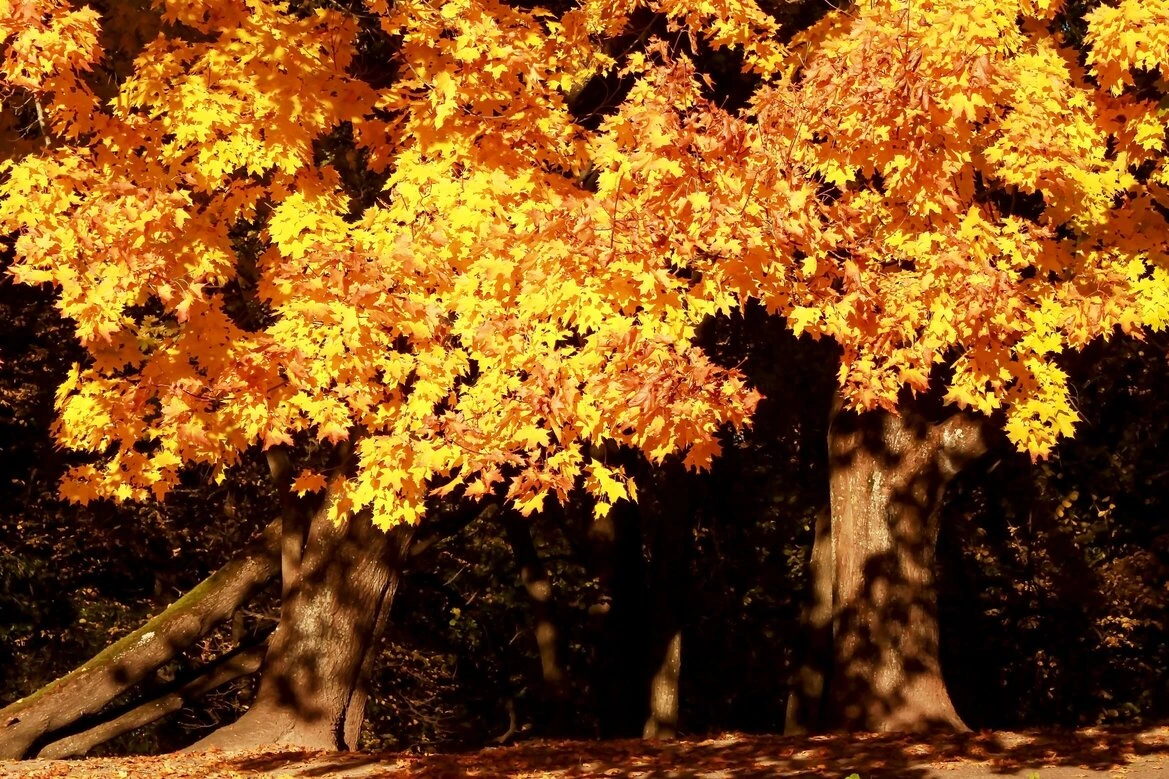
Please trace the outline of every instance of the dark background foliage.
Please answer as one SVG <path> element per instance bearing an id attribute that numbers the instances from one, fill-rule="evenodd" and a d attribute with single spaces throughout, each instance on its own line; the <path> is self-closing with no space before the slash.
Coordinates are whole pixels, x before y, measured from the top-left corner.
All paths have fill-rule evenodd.
<path id="1" fill-rule="evenodd" d="M 1169 366 L 1164 342 L 1098 344 L 1068 363 L 1085 423 L 1050 461 L 1034 464 L 1002 447 L 963 474 L 949 491 L 942 525 L 940 605 L 945 673 L 962 716 L 975 728 L 1150 722 L 1169 715 L 1169 647 L 1164 611 L 1169 589 L 1169 529 L 1165 524 Z M 0 704 L 12 701 L 70 669 L 169 603 L 240 549 L 272 515 L 274 502 L 259 455 L 219 486 L 195 471 L 164 505 L 68 505 L 55 498 L 55 484 L 73 456 L 54 447 L 50 434 L 53 390 L 71 363 L 82 358 L 44 290 L 16 286 L 0 281 L 0 474 Z M 685 733 L 781 731 L 789 677 L 801 645 L 799 614 L 805 594 L 813 519 L 827 498 L 826 432 L 834 378 L 831 346 L 794 338 L 764 312 L 750 308 L 742 315 L 709 324 L 702 343 L 727 364 L 741 365 L 767 398 L 751 431 L 726 439 L 726 451 L 710 473 L 697 476 L 670 471 L 643 474 L 643 511 L 689 527 L 681 718 Z M 396 603 L 376 671 L 365 746 L 423 750 L 475 747 L 506 734 L 592 737 L 602 731 L 602 664 L 593 614 L 605 597 L 580 547 L 590 508 L 576 505 L 532 519 L 532 534 L 555 583 L 570 682 L 559 714 L 543 699 L 532 618 L 506 536 L 496 520 L 480 519 L 415 560 Z M 246 703 L 250 683 L 243 680 L 169 719 L 100 748 L 107 753 L 176 749 L 233 716 Z M 157 685 L 221 653 L 234 637 L 262 629 L 276 614 L 272 596 L 159 672 Z M 688 509 L 671 518 L 669 496 L 682 489 Z"/>

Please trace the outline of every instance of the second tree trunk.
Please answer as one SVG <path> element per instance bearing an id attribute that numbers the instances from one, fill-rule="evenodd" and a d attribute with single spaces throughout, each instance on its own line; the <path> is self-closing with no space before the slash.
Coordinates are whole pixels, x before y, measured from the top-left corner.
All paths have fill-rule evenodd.
<path id="1" fill-rule="evenodd" d="M 940 504 L 946 483 L 967 464 L 986 450 L 980 419 L 961 412 L 937 423 L 908 408 L 899 416 L 880 411 L 859 415 L 849 412 L 836 413 L 830 429 L 831 493 L 831 564 L 827 567 L 833 578 L 833 664 L 828 703 L 830 725 L 861 730 L 922 730 L 935 727 L 966 729 L 951 701 L 941 672 L 934 568 Z"/>

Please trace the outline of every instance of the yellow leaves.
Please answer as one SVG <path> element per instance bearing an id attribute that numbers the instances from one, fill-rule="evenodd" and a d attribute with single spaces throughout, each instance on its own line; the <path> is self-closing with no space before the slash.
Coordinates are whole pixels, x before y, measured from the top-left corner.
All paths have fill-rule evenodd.
<path id="1" fill-rule="evenodd" d="M 999 123 L 992 142 L 983 153 L 992 166 L 989 172 L 1006 183 L 1027 191 L 1043 193 L 1050 209 L 1046 217 L 1057 224 L 1071 220 L 1100 221 L 1110 207 L 1117 190 L 1116 179 L 1108 176 L 1109 166 L 1106 158 L 1107 138 L 1097 124 L 1097 118 L 1085 92 L 1070 81 L 1066 64 L 1052 42 L 1044 41 L 1032 51 L 1020 55 L 1015 59 L 1022 71 L 1013 87 L 1010 99 L 1015 109 Z"/>
<path id="2" fill-rule="evenodd" d="M 315 245 L 335 243 L 350 230 L 337 213 L 345 206 L 345 201 L 335 196 L 313 197 L 302 192 L 295 192 L 283 200 L 274 210 L 268 224 L 268 235 L 285 256 L 295 260 L 303 259 Z"/>
<path id="3" fill-rule="evenodd" d="M 72 137 L 91 128 L 89 113 L 92 107 L 92 92 L 82 77 L 102 57 L 99 45 L 100 26 L 99 13 L 90 7 L 72 8 L 69 4 L 52 0 L 31 0 L 12 6 L 0 15 L 0 86 L 28 90 L 36 104 L 42 133 L 54 131 Z M 42 126 L 47 119 L 52 126 Z"/>
<path id="4" fill-rule="evenodd" d="M 136 59 L 136 71 L 124 84 L 113 105 L 117 117 L 151 143 L 164 161 L 181 169 L 189 184 L 208 193 L 222 189 L 237 172 L 260 178 L 276 170 L 290 176 L 311 164 L 313 138 L 341 121 L 363 113 L 373 102 L 373 92 L 349 77 L 345 70 L 352 57 L 353 22 L 336 13 L 322 13 L 299 19 L 276 6 L 258 0 L 230 10 L 227 17 L 216 19 L 227 7 L 199 8 L 194 26 L 203 27 L 202 16 L 210 14 L 210 27 L 224 26 L 212 42 L 196 44 L 161 36 Z"/>
<path id="5" fill-rule="evenodd" d="M 904 390 L 944 392 L 947 401 L 986 413 L 1003 410 L 1016 445 L 1042 456 L 1075 422 L 1055 357 L 1117 327 L 1133 333 L 1169 324 L 1163 217 L 1146 198 L 1165 178 L 1165 116 L 1153 102 L 1107 96 L 1137 69 L 1162 68 L 1160 4 L 1101 6 L 1088 16 L 1098 90 L 1033 19 L 1052 19 L 1059 2 L 872 2 L 834 13 L 798 37 L 789 60 L 771 18 L 750 1 L 656 0 L 648 5 L 675 34 L 742 51 L 747 69 L 792 75 L 761 86 L 742 115 L 729 113 L 703 66 L 654 41 L 619 62 L 605 52 L 638 4 L 588 0 L 560 15 L 490 0 L 404 1 L 372 9 L 395 42 L 394 63 L 370 86 L 352 68 L 357 22 L 338 12 L 295 13 L 276 3 L 164 3 L 164 16 L 203 33 L 179 37 L 170 26 L 143 49 L 112 99 L 87 110 L 78 77 L 98 56 L 95 20 L 48 0 L 35 4 L 38 25 L 5 27 L 5 78 L 34 90 L 57 119 L 52 147 L 0 168 L 0 231 L 17 233 L 12 273 L 22 283 L 54 283 L 93 360 L 69 374 L 59 395 L 61 441 L 103 458 L 71 487 L 77 497 L 162 495 L 184 463 L 205 462 L 220 475 L 247 447 L 310 440 L 333 446 L 357 438 L 356 471 L 330 489 L 333 515 L 369 507 L 380 526 L 419 521 L 428 495 L 505 496 L 526 514 L 584 484 L 602 511 L 635 493 L 626 474 L 595 459 L 593 446 L 624 445 L 657 462 L 678 455 L 690 469 L 710 466 L 723 426 L 746 426 L 759 399 L 736 370 L 713 364 L 692 341 L 701 321 L 760 301 L 798 333 L 835 338 L 842 347 L 840 383 L 853 406 L 892 408 Z M 567 102 L 588 79 L 618 67 L 630 81 L 628 94 L 597 126 L 579 122 Z M 324 475 L 304 470 L 294 483 L 298 493 L 325 489 Z"/>
<path id="6" fill-rule="evenodd" d="M 1020 450 L 1029 453 L 1034 460 L 1047 456 L 1060 437 L 1073 436 L 1075 423 L 1080 419 L 1079 415 L 1070 405 L 1066 374 L 1056 367 L 1048 363 L 1031 359 L 1025 361 L 1027 372 L 1019 390 L 1025 389 L 1028 395 L 1013 402 L 1007 412 L 1007 420 L 1004 428 L 1008 437 Z"/>
<path id="7" fill-rule="evenodd" d="M 1169 4 L 1162 0 L 1122 0 L 1117 5 L 1099 5 L 1085 15 L 1088 28 L 1085 38 L 1089 48 L 1087 61 L 1090 71 L 1103 88 L 1118 96 L 1133 83 L 1133 70 L 1140 69 L 1160 73 L 1163 79 L 1169 75 Z"/>
<path id="8" fill-rule="evenodd" d="M 817 327 L 824 313 L 818 307 L 808 306 L 793 306 L 787 315 L 788 323 L 795 335 L 800 335 L 806 331 L 813 334 L 817 334 Z"/>
<path id="9" fill-rule="evenodd" d="M 987 347 L 970 351 L 956 359 L 953 364 L 953 375 L 949 382 L 944 398 L 948 403 L 952 403 L 963 409 L 971 409 L 988 415 L 1001 408 L 1003 391 L 1013 382 L 1013 361 L 1009 351 Z"/>
<path id="10" fill-rule="evenodd" d="M 599 518 L 606 516 L 616 502 L 623 500 L 636 501 L 636 488 L 633 481 L 620 466 L 612 469 L 598 461 L 594 461 L 585 466 L 584 489 L 597 500 L 594 506 L 594 515 Z"/>
<path id="11" fill-rule="evenodd" d="M 826 182 L 842 190 L 846 189 L 855 179 L 856 175 L 855 169 L 848 165 L 842 164 L 840 160 L 830 158 L 823 161 L 818 167 L 818 171 L 823 177 Z"/>
<path id="12" fill-rule="evenodd" d="M 524 447 L 530 449 L 535 449 L 548 446 L 551 441 L 551 436 L 548 430 L 532 424 L 526 424 L 519 428 L 516 433 L 516 441 Z"/>
<path id="13" fill-rule="evenodd" d="M 549 494 L 547 490 L 538 492 L 525 499 L 514 502 L 515 508 L 525 517 L 530 516 L 532 513 L 542 511 L 545 501 Z"/>
<path id="14" fill-rule="evenodd" d="M 446 71 L 438 71 L 432 78 L 432 102 L 434 109 L 434 124 L 435 128 L 441 128 L 446 121 L 458 108 L 457 95 L 457 85 L 450 73 Z"/>
<path id="15" fill-rule="evenodd" d="M 559 18 L 494 2 L 402 3 L 382 10 L 386 29 L 400 36 L 399 78 L 378 93 L 349 73 L 356 23 L 334 12 L 297 13 L 265 0 L 236 4 L 164 3 L 164 18 L 203 33 L 193 39 L 167 28 L 143 49 L 111 99 L 89 111 L 79 99 L 41 90 L 72 116 L 99 114 L 102 132 L 71 132 L 53 152 L 20 159 L 0 173 L 0 226 L 19 233 L 14 274 L 27 283 L 53 282 L 92 355 L 92 369 L 72 371 L 60 391 L 60 437 L 64 444 L 98 453 L 102 464 L 76 474 L 73 496 L 162 497 L 186 463 L 207 463 L 218 479 L 245 449 L 312 439 L 331 445 L 359 437 L 357 472 L 329 489 L 331 517 L 368 506 L 380 526 L 418 521 L 430 490 L 457 490 L 474 499 L 505 489 L 522 511 L 537 510 L 550 495 L 563 500 L 577 484 L 590 443 L 615 435 L 661 459 L 692 444 L 700 465 L 722 423 L 743 424 L 757 402 L 734 373 L 707 363 L 687 342 L 714 303 L 691 295 L 700 245 L 726 254 L 748 245 L 723 214 L 732 200 L 748 214 L 741 180 L 725 180 L 720 192 L 706 189 L 675 144 L 677 111 L 696 104 L 700 91 L 694 72 L 671 72 L 640 93 L 651 153 L 612 159 L 645 182 L 686 184 L 676 217 L 695 221 L 685 250 L 667 258 L 659 250 L 610 235 L 608 256 L 596 199 L 580 186 L 586 135 L 564 103 L 567 93 L 613 63 L 576 11 Z M 773 23 L 752 4 L 692 7 L 674 3 L 667 11 L 679 24 L 693 24 L 718 45 L 744 45 L 751 67 L 767 71 L 776 55 Z M 361 151 L 333 129 L 349 123 L 391 177 L 379 203 L 356 215 L 345 195 L 361 175 Z M 31 54 L 19 62 L 20 79 L 84 68 L 97 51 L 79 43 L 71 55 L 47 64 Z M 624 476 L 593 468 L 588 478 L 606 502 L 632 493 Z M 323 474 L 303 470 L 293 483 L 300 494 L 326 488 Z M 727 168 L 736 151 L 730 130 L 727 149 L 716 149 L 707 170 Z M 674 118 L 650 109 L 673 104 Z"/>
<path id="16" fill-rule="evenodd" d="M 627 487 L 628 478 L 620 467 L 616 469 L 611 469 L 599 462 L 594 461 L 585 467 L 585 486 L 588 491 L 604 502 L 611 504 L 623 499 L 630 499 L 630 493 Z"/>
<path id="17" fill-rule="evenodd" d="M 1020 4 L 1023 13 L 1041 19 L 1050 19 L 1062 11 L 1065 5 L 1064 0 L 1024 0 Z"/>
<path id="18" fill-rule="evenodd" d="M 536 154 L 558 162 L 566 171 L 581 168 L 579 135 L 569 116 L 559 87 L 564 71 L 574 74 L 567 79 L 572 82 L 589 72 L 591 56 L 578 57 L 582 49 L 592 48 L 586 38 L 564 40 L 565 27 L 548 30 L 535 15 L 486 0 L 473 3 L 443 3 L 438 10 L 420 2 L 397 3 L 383 25 L 390 33 L 403 35 L 403 57 L 412 64 L 410 76 L 401 80 L 382 101 L 387 110 L 407 111 L 406 127 L 412 143 L 425 158 L 451 158 L 469 154 L 481 159 L 514 160 L 514 168 L 526 168 L 525 154 Z M 485 119 L 492 131 L 484 133 Z"/>
<path id="19" fill-rule="evenodd" d="M 1065 314 L 1062 307 L 1049 297 L 1045 297 L 1040 303 L 1037 310 L 1032 310 L 1028 315 L 1031 325 L 1018 343 L 1018 348 L 1032 354 L 1043 355 L 1062 351 L 1064 340 L 1061 331 Z"/>
<path id="20" fill-rule="evenodd" d="M 969 122 L 975 122 L 978 118 L 980 108 L 986 108 L 985 98 L 977 94 L 967 95 L 961 92 L 956 92 L 948 98 L 948 104 L 951 112 L 955 118 L 962 118 Z"/>
<path id="21" fill-rule="evenodd" d="M 1166 152 L 1166 137 L 1169 132 L 1169 110 L 1163 109 L 1158 112 L 1141 116 L 1133 128 L 1134 142 L 1146 151 L 1157 152 Z"/>
<path id="22" fill-rule="evenodd" d="M 1071 434 L 1075 417 L 1054 358 L 1120 326 L 1126 333 L 1164 324 L 1167 298 L 1158 274 L 1135 257 L 1165 255 L 1163 218 L 1145 221 L 1140 191 L 1156 185 L 1159 159 L 1165 148 L 1165 115 L 1151 102 L 1111 98 L 1086 79 L 1056 37 L 1019 16 L 1051 20 L 1060 3 L 966 4 L 936 3 L 908 10 L 904 3 L 876 1 L 828 18 L 793 40 L 795 85 L 761 90 L 752 106 L 764 148 L 774 148 L 774 165 L 825 184 L 816 197 L 831 201 L 816 251 L 786 252 L 796 283 L 760 287 L 769 310 L 784 314 L 793 330 L 831 336 L 842 344 L 841 385 L 852 406 L 893 408 L 904 388 L 927 390 L 933 367 L 950 358 L 954 375 L 941 390 L 950 403 L 989 413 L 1005 407 L 1013 441 L 1034 456 L 1044 456 L 1059 437 Z M 1134 69 L 1160 70 L 1169 44 L 1151 44 L 1165 27 L 1163 9 L 1133 2 L 1089 13 L 1093 71 L 1104 88 L 1118 94 Z M 777 197 L 761 209 L 779 224 L 798 213 Z"/>

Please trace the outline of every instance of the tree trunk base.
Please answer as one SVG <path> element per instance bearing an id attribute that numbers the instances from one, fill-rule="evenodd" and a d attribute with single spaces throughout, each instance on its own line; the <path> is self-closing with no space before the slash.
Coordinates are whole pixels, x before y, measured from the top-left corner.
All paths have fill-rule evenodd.
<path id="1" fill-rule="evenodd" d="M 907 405 L 897 417 L 886 412 L 836 413 L 830 429 L 831 483 L 831 539 L 834 673 L 829 686 L 830 724 L 852 730 L 887 731 L 967 730 L 951 701 L 941 671 L 934 568 L 940 505 L 945 486 L 965 465 L 986 451 L 981 419 L 961 412 L 937 423 Z"/>
<path id="2" fill-rule="evenodd" d="M 203 739 L 182 751 L 189 752 L 215 749 L 234 752 L 276 747 L 290 751 L 322 751 L 327 752 L 344 751 L 346 747 L 336 729 L 325 724 L 308 723 L 291 712 L 273 712 L 263 708 L 252 708 L 234 723 L 219 728 Z"/>
<path id="3" fill-rule="evenodd" d="M 286 582 L 280 620 L 270 642 L 254 704 L 239 720 L 208 735 L 189 749 L 247 750 L 272 746 L 309 751 L 342 751 L 356 748 L 366 701 L 365 684 L 372 666 L 373 650 L 387 617 L 415 529 L 404 526 L 385 531 L 373 526 L 367 514 L 357 514 L 334 525 L 322 508 L 312 522 L 295 582 Z"/>

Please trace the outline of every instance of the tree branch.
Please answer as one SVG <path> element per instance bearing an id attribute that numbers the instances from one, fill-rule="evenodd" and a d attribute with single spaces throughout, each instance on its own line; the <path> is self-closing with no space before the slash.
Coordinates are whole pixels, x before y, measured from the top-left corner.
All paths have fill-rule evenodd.
<path id="1" fill-rule="evenodd" d="M 102 651 L 84 664 L 28 696 L 0 710 L 0 759 L 22 759 L 35 742 L 89 715 L 95 714 L 121 693 L 138 683 L 228 618 L 268 584 L 278 574 L 281 522 L 277 520 L 268 525 L 261 538 L 244 554 L 228 563 L 139 628 Z"/>
<path id="2" fill-rule="evenodd" d="M 111 719 L 48 744 L 38 752 L 37 758 L 54 759 L 83 756 L 93 747 L 126 733 L 149 724 L 180 709 L 188 703 L 238 678 L 258 672 L 267 649 L 267 639 L 258 644 L 239 648 L 202 669 L 196 676 L 153 699 L 140 703 Z"/>

